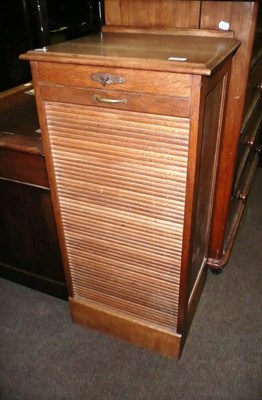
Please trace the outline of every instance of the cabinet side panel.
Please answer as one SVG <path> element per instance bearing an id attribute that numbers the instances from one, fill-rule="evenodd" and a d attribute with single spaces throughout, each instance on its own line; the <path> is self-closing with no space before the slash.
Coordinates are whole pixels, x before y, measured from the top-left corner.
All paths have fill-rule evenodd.
<path id="1" fill-rule="evenodd" d="M 189 126 L 188 118 L 167 117 L 128 112 L 121 112 L 92 107 L 75 106 L 47 101 L 45 105 L 54 171 L 72 282 L 74 296 L 104 305 L 124 314 L 176 331 L 180 277 L 187 167 Z"/>
<path id="2" fill-rule="evenodd" d="M 198 195 L 196 214 L 196 220 L 192 258 L 192 265 L 190 285 L 190 290 L 192 290 L 201 269 L 206 260 L 207 254 L 207 248 L 209 240 L 210 225 L 213 201 L 214 189 L 218 156 L 222 125 L 221 126 L 224 104 L 224 88 L 225 82 L 222 78 L 216 85 L 207 95 L 205 101 L 205 115 L 204 119 L 200 161 L 199 172 Z"/>

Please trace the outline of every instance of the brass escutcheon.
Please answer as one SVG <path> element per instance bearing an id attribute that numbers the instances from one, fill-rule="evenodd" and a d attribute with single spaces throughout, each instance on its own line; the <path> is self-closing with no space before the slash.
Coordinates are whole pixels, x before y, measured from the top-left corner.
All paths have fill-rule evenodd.
<path id="1" fill-rule="evenodd" d="M 102 84 L 103 86 L 111 84 L 121 84 L 125 82 L 125 78 L 121 76 L 107 73 L 95 73 L 91 75 L 92 80 L 96 81 Z"/>

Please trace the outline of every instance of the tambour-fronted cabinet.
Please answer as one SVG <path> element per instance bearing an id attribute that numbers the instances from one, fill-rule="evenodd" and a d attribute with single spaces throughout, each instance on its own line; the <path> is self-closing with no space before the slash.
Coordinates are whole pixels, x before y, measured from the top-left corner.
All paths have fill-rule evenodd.
<path id="1" fill-rule="evenodd" d="M 224 126 L 224 115 L 232 55 L 239 46 L 238 40 L 222 35 L 196 35 L 189 31 L 170 35 L 135 33 L 103 33 L 48 47 L 40 51 L 30 51 L 22 58 L 30 60 L 53 200 L 70 296 L 70 310 L 75 321 L 175 357 L 179 356 L 206 276 L 206 264 L 219 149 Z"/>

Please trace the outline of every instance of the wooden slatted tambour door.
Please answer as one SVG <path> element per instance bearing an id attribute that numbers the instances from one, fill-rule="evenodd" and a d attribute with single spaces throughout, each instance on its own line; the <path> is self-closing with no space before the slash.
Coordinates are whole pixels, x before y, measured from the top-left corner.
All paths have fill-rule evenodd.
<path id="1" fill-rule="evenodd" d="M 80 106 L 72 108 L 62 103 L 46 103 L 47 122 L 65 238 L 70 267 L 73 291 L 74 295 L 103 304 L 142 319 L 176 330 L 179 290 L 187 167 L 189 124 L 188 118 L 167 117 L 127 112 L 119 112 Z"/>

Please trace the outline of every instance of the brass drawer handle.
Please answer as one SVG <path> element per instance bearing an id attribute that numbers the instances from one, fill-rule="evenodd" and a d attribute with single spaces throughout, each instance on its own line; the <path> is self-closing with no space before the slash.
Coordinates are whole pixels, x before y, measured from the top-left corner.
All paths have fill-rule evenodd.
<path id="1" fill-rule="evenodd" d="M 127 104 L 127 99 L 123 98 L 117 99 L 103 98 L 99 96 L 95 95 L 94 94 L 93 99 L 96 101 L 104 103 L 115 104 L 119 103 L 123 104 Z"/>

